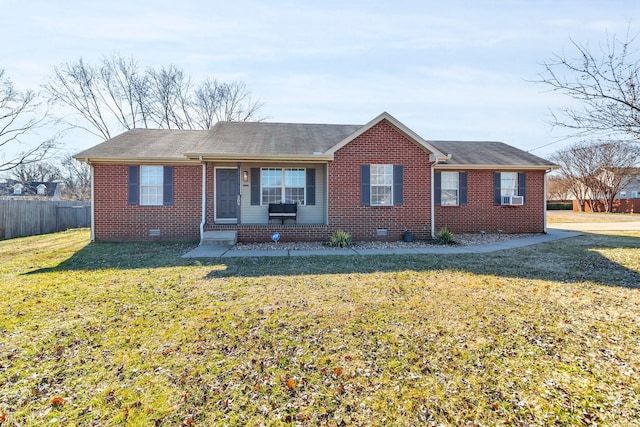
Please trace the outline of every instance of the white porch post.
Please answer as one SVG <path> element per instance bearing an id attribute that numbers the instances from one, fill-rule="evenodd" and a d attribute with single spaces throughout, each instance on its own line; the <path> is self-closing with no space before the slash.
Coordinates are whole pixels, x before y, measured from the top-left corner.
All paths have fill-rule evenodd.
<path id="1" fill-rule="evenodd" d="M 206 223 L 206 203 L 207 199 L 206 194 L 206 162 L 203 162 L 202 167 L 202 220 L 200 226 L 200 240 L 201 243 L 204 236 L 204 226 Z M 202 161 L 202 158 L 199 159 Z"/>

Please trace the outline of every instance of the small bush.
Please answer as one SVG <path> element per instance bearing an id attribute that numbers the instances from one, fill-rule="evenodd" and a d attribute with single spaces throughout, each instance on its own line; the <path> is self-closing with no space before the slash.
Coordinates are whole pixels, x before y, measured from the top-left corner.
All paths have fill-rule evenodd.
<path id="1" fill-rule="evenodd" d="M 342 247 L 342 248 L 350 246 L 352 244 L 352 240 L 351 235 L 347 232 L 340 230 L 335 231 L 326 243 L 327 246 L 332 247 Z"/>
<path id="2" fill-rule="evenodd" d="M 445 227 L 442 228 L 436 232 L 435 237 L 436 242 L 440 244 L 444 244 L 448 245 L 455 244 L 456 242 L 454 233 L 449 230 Z"/>

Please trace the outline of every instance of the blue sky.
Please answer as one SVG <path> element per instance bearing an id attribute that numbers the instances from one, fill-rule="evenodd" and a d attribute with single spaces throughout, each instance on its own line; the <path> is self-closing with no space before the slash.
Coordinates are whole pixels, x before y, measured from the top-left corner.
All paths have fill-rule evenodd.
<path id="1" fill-rule="evenodd" d="M 83 58 L 91 63 L 111 52 L 134 57 L 142 67 L 176 64 L 197 79 L 208 76 L 224 80 L 244 80 L 254 96 L 264 102 L 262 113 L 268 121 L 363 124 L 386 110 L 426 139 L 499 140 L 544 157 L 569 143 L 560 131 L 549 129 L 549 110 L 566 104 L 566 99 L 528 81 L 536 79 L 542 63 L 555 52 L 571 52 L 569 37 L 596 47 L 612 34 L 625 35 L 630 25 L 632 34 L 640 29 L 640 1 L 631 1 L 408 1 L 226 1 L 50 1 L 0 0 L 4 23 L 0 28 L 0 66 L 19 88 L 38 88 L 50 74 L 53 66 Z M 72 132 L 64 138 L 68 151 L 79 151 L 100 141 L 87 133 Z"/>

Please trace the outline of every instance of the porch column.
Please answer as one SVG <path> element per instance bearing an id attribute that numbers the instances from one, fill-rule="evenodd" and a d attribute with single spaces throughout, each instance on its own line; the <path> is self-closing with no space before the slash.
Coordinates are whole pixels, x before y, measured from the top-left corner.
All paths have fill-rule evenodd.
<path id="1" fill-rule="evenodd" d="M 241 163 L 237 161 L 237 225 L 241 225 L 241 190 L 242 184 L 241 167 Z"/>

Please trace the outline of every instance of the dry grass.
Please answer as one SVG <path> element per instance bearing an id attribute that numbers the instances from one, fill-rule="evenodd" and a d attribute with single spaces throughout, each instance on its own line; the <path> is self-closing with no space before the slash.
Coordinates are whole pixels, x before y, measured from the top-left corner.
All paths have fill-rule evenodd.
<path id="1" fill-rule="evenodd" d="M 597 223 L 620 222 L 636 222 L 640 221 L 640 216 L 636 214 L 612 213 L 602 213 L 562 211 L 547 211 L 547 220 L 548 224 L 569 223 Z"/>
<path id="2" fill-rule="evenodd" d="M 640 232 L 615 236 L 591 235 L 514 251 L 482 255 L 233 259 L 202 262 L 177 258 L 189 248 L 180 244 L 88 244 L 86 230 L 0 242 L 0 334 L 0 416 L 6 412 L 4 425 L 461 425 L 632 425 L 640 419 L 639 349 L 640 343 Z"/>

